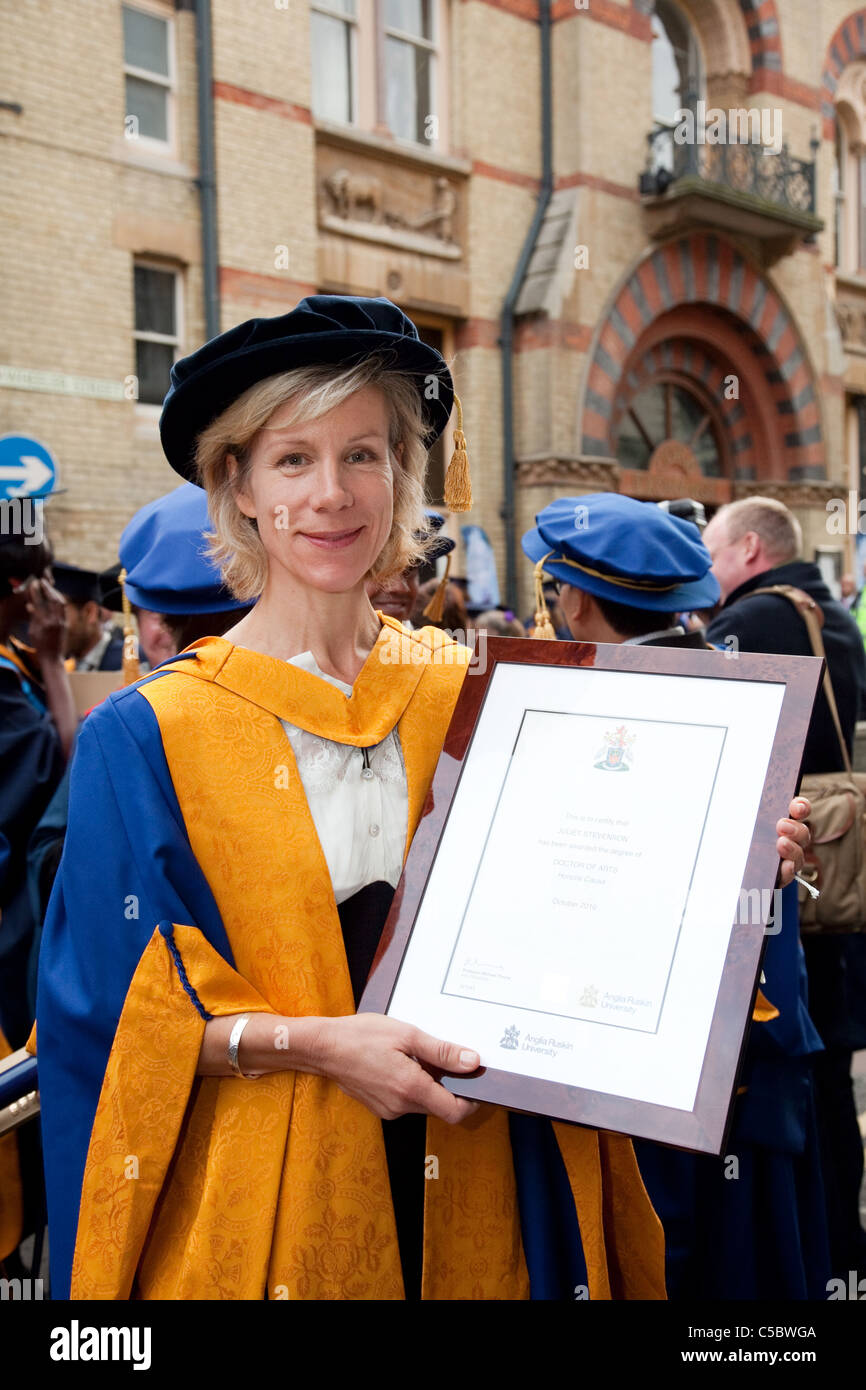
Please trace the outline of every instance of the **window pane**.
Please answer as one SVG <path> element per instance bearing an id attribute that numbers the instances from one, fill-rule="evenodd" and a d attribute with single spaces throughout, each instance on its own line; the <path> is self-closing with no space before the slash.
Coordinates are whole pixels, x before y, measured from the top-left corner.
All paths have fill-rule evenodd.
<path id="1" fill-rule="evenodd" d="M 616 447 L 616 456 L 622 467 L 646 469 L 653 450 L 667 437 L 688 444 L 693 451 L 704 476 L 715 477 L 724 476 L 716 429 L 712 420 L 705 423 L 707 411 L 700 398 L 687 389 L 675 384 L 655 382 L 638 393 L 631 403 L 631 407 L 643 430 L 629 413 L 624 417 Z M 668 400 L 671 408 L 670 429 L 668 434 Z"/>
<path id="2" fill-rule="evenodd" d="M 127 64 L 148 70 L 169 77 L 168 34 L 168 22 L 141 11 L 123 6 L 124 57 Z"/>
<path id="3" fill-rule="evenodd" d="M 656 12 L 652 20 L 653 39 L 651 47 L 653 111 L 655 120 L 672 124 L 677 110 L 694 105 L 695 100 L 702 95 L 703 84 L 700 55 L 696 40 L 684 14 L 667 0 L 657 0 Z"/>
<path id="4" fill-rule="evenodd" d="M 624 467 L 632 469 L 647 469 L 650 453 L 642 436 L 631 418 L 627 417 L 621 429 L 616 448 L 616 455 L 619 463 Z"/>
<path id="5" fill-rule="evenodd" d="M 387 99 L 387 116 L 389 128 L 396 137 L 417 141 L 423 140 L 426 115 L 431 114 L 430 79 L 430 56 L 428 51 L 406 42 L 389 38 L 386 42 Z"/>
<path id="6" fill-rule="evenodd" d="M 351 27 L 341 20 L 313 12 L 311 16 L 312 40 L 313 110 L 316 117 L 341 122 L 352 122 L 352 112 Z"/>
<path id="7" fill-rule="evenodd" d="M 138 78 L 126 76 L 126 116 L 136 116 L 138 123 L 138 135 L 162 141 L 168 141 L 168 96 L 167 89 Z"/>
<path id="8" fill-rule="evenodd" d="M 139 401 L 143 403 L 161 405 L 168 390 L 170 382 L 170 370 L 174 360 L 174 350 L 172 345 L 138 340 L 136 344 L 136 373 L 138 377 Z"/>
<path id="9" fill-rule="evenodd" d="M 430 0 L 385 0 L 385 26 L 428 39 L 432 39 L 431 12 Z"/>
<path id="10" fill-rule="evenodd" d="M 176 336 L 175 305 L 175 274 L 137 265 L 134 269 L 135 330 Z"/>

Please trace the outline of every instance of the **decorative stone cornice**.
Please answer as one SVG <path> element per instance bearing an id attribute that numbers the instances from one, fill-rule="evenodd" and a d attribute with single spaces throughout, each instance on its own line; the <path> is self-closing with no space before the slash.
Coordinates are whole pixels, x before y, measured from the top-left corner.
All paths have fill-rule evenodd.
<path id="1" fill-rule="evenodd" d="M 733 483 L 733 500 L 756 496 L 769 497 L 780 501 L 789 507 L 818 507 L 825 510 L 827 501 L 833 497 L 847 497 L 847 486 L 843 483 L 836 480 L 809 480 L 779 481 L 768 480 L 742 481 Z"/>
<path id="2" fill-rule="evenodd" d="M 618 492 L 620 471 L 617 460 L 609 457 L 584 455 L 570 456 L 553 456 L 548 454 L 518 459 L 516 471 L 518 485 L 523 487 L 540 486 L 564 487 L 573 486 L 586 490 Z"/>

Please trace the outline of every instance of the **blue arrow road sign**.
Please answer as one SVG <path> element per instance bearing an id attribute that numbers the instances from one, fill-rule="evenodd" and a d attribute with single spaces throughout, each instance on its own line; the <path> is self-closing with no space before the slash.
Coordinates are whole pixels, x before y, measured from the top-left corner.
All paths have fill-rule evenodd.
<path id="1" fill-rule="evenodd" d="M 57 475 L 57 465 L 47 448 L 37 440 L 31 437 L 10 434 L 0 437 L 0 499 L 19 497 L 45 497 L 53 490 Z"/>

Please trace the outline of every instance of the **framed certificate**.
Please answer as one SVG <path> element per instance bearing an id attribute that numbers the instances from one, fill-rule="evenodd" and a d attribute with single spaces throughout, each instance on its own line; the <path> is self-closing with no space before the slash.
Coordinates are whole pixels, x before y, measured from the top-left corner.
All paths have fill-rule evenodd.
<path id="1" fill-rule="evenodd" d="M 823 663 L 817 659 L 636 646 L 490 638 L 467 675 L 360 1007 L 382 1012 L 479 1051 L 483 1066 L 469 1078 L 443 1078 L 455 1094 L 706 1152 L 721 1153 L 773 907 L 778 867 L 775 822 L 788 812 Z"/>

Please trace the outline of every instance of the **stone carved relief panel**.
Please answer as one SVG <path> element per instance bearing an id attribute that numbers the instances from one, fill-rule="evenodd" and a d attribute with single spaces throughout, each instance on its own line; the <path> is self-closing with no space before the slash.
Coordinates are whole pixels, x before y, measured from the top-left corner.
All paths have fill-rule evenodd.
<path id="1" fill-rule="evenodd" d="M 434 166 L 428 169 L 416 162 L 399 163 L 393 156 L 381 157 L 372 151 L 334 147 L 322 143 L 317 146 L 317 194 L 320 226 L 332 232 L 440 258 L 455 260 L 462 259 L 465 234 L 464 179 Z"/>
<path id="2" fill-rule="evenodd" d="M 843 344 L 846 349 L 866 352 L 866 299 L 842 298 L 835 302 L 835 313 Z"/>

